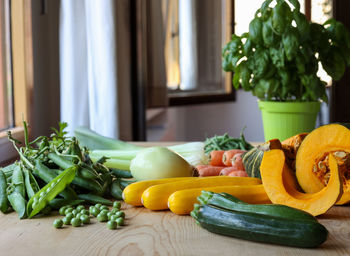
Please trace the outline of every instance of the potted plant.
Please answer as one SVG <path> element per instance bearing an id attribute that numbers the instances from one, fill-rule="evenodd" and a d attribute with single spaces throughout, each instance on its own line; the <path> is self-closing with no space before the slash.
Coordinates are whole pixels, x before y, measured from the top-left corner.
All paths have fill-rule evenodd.
<path id="1" fill-rule="evenodd" d="M 258 105 L 262 112 L 265 140 L 276 138 L 283 139 L 302 132 L 308 132 L 315 128 L 316 117 L 320 107 L 321 102 L 328 102 L 326 91 L 326 83 L 317 76 L 320 62 L 330 78 L 336 81 L 342 77 L 346 68 L 350 63 L 350 33 L 343 24 L 333 19 L 328 20 L 323 25 L 308 21 L 305 15 L 300 12 L 300 5 L 298 0 L 266 0 L 256 12 L 254 17 L 249 26 L 249 32 L 245 33 L 240 36 L 233 34 L 231 40 L 224 47 L 222 52 L 223 58 L 222 68 L 228 72 L 233 72 L 233 85 L 237 90 L 240 86 L 246 91 L 251 91 L 258 99 Z"/>

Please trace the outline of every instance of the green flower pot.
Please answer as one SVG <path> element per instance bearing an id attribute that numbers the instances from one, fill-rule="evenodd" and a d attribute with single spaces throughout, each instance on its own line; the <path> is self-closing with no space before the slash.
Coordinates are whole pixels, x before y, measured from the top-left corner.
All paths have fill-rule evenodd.
<path id="1" fill-rule="evenodd" d="M 258 100 L 258 104 L 262 114 L 265 141 L 272 139 L 278 139 L 282 141 L 290 137 L 300 133 L 312 131 L 315 127 L 317 115 L 320 109 L 320 102 L 285 102 L 263 101 Z"/>

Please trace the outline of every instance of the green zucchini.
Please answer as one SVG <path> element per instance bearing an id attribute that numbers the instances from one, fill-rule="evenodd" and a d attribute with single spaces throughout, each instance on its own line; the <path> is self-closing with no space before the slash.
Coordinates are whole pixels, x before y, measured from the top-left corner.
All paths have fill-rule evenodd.
<path id="1" fill-rule="evenodd" d="M 222 235 L 230 236 L 251 241 L 276 244 L 295 247 L 310 248 L 316 247 L 323 243 L 327 239 L 328 233 L 327 229 L 321 224 L 317 222 L 304 220 L 294 220 L 278 217 L 265 215 L 249 212 L 232 211 L 218 208 L 210 205 L 195 205 L 194 209 L 191 213 L 192 216 L 200 226 L 211 232 Z"/>
<path id="2" fill-rule="evenodd" d="M 286 219 L 297 220 L 305 220 L 317 222 L 317 219 L 312 215 L 304 211 L 287 206 L 283 205 L 275 204 L 249 204 L 244 202 L 229 194 L 225 193 L 220 193 L 222 194 L 207 191 L 203 191 L 201 195 L 198 197 L 198 201 L 202 204 L 206 204 L 214 206 L 220 208 L 228 210 L 232 210 L 242 212 L 250 212 L 265 215 L 277 217 L 281 217 Z"/>

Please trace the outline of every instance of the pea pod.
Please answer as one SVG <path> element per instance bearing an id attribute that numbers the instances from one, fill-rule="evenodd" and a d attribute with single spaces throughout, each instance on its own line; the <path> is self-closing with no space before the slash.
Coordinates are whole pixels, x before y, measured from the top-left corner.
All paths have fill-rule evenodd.
<path id="1" fill-rule="evenodd" d="M 72 162 L 65 159 L 63 159 L 65 158 L 54 153 L 49 153 L 48 156 L 55 164 L 64 169 L 66 169 L 74 165 Z M 86 179 L 99 179 L 99 175 L 91 168 L 89 168 L 86 166 L 83 167 L 78 170 L 78 175 Z"/>
<path id="2" fill-rule="evenodd" d="M 76 174 L 77 170 L 77 166 L 73 166 L 68 168 L 56 177 L 50 182 L 35 194 L 29 201 L 27 207 L 27 211 L 30 219 L 37 214 L 48 205 L 49 202 L 53 199 L 66 188 L 66 186 L 70 184 L 73 180 Z"/>
<path id="3" fill-rule="evenodd" d="M 130 171 L 117 169 L 113 168 L 110 168 L 110 170 L 112 173 L 113 174 L 118 178 L 133 178 L 133 177 Z"/>
<path id="4" fill-rule="evenodd" d="M 113 181 L 111 185 L 110 192 L 110 193 L 113 197 L 114 198 L 118 200 L 122 200 L 123 198 L 122 196 L 123 190 L 120 183 L 119 179 L 117 179 Z"/>
<path id="5" fill-rule="evenodd" d="M 105 205 L 112 205 L 113 203 L 112 201 L 104 198 L 100 196 L 92 194 L 79 194 L 78 197 L 80 199 L 85 200 L 85 201 L 90 203 L 95 204 L 99 203 Z"/>
<path id="6" fill-rule="evenodd" d="M 68 205 L 73 206 L 81 204 L 85 202 L 85 200 L 78 199 L 74 200 L 70 200 L 62 198 L 55 198 L 49 202 L 49 206 L 56 210 L 60 209 L 62 207 Z"/>
<path id="7" fill-rule="evenodd" d="M 21 194 L 24 199 L 25 197 L 25 189 L 23 173 L 22 169 L 20 165 L 18 165 L 14 168 L 12 176 L 12 182 L 11 182 L 14 187 L 14 190 L 20 194 Z"/>
<path id="8" fill-rule="evenodd" d="M 14 190 L 7 196 L 12 208 L 16 211 L 20 219 L 25 218 L 26 216 L 26 201 L 24 197 L 18 192 Z"/>
<path id="9" fill-rule="evenodd" d="M 38 184 L 32 174 L 28 169 L 23 169 L 25 185 L 26 191 L 29 199 L 37 193 L 40 189 L 39 185 Z"/>
<path id="10" fill-rule="evenodd" d="M 7 196 L 7 191 L 6 193 L 7 186 L 6 177 L 3 171 L 1 169 L 0 171 L 0 211 L 4 213 L 6 213 L 8 209 L 9 205 L 8 199 Z"/>
<path id="11" fill-rule="evenodd" d="M 39 161 L 39 160 L 35 162 L 35 168 L 32 173 L 47 183 L 51 182 L 55 177 L 59 175 L 59 171 L 48 168 L 47 166 L 43 164 Z M 66 199 L 72 200 L 77 198 L 77 196 L 74 190 L 69 186 L 68 186 L 59 194 Z"/>

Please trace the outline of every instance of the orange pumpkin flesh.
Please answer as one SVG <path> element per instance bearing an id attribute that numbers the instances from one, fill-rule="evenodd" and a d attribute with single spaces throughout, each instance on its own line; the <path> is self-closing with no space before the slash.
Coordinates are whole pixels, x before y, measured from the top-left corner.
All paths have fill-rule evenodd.
<path id="1" fill-rule="evenodd" d="M 328 159 L 329 154 L 334 155 L 339 165 L 339 169 L 342 179 L 344 193 L 337 203 L 338 204 L 344 204 L 350 202 L 350 130 L 344 126 L 339 124 L 331 124 L 322 126 L 312 131 L 303 141 L 297 152 L 296 159 L 296 177 L 302 189 L 307 193 L 314 193 L 323 189 L 329 181 L 330 173 L 330 169 Z"/>
<path id="2" fill-rule="evenodd" d="M 330 207 L 332 207 L 342 194 L 342 185 L 341 178 L 339 174 L 337 162 L 333 156 L 329 156 L 330 176 L 328 184 L 319 191 L 315 193 L 303 193 L 298 191 L 290 180 L 290 178 L 283 178 L 285 173 L 289 171 L 286 163 L 284 151 L 277 149 L 265 152 L 260 168 L 262 180 L 265 190 L 271 201 L 276 204 L 282 204 L 306 211 L 315 216 L 325 213 Z"/>

